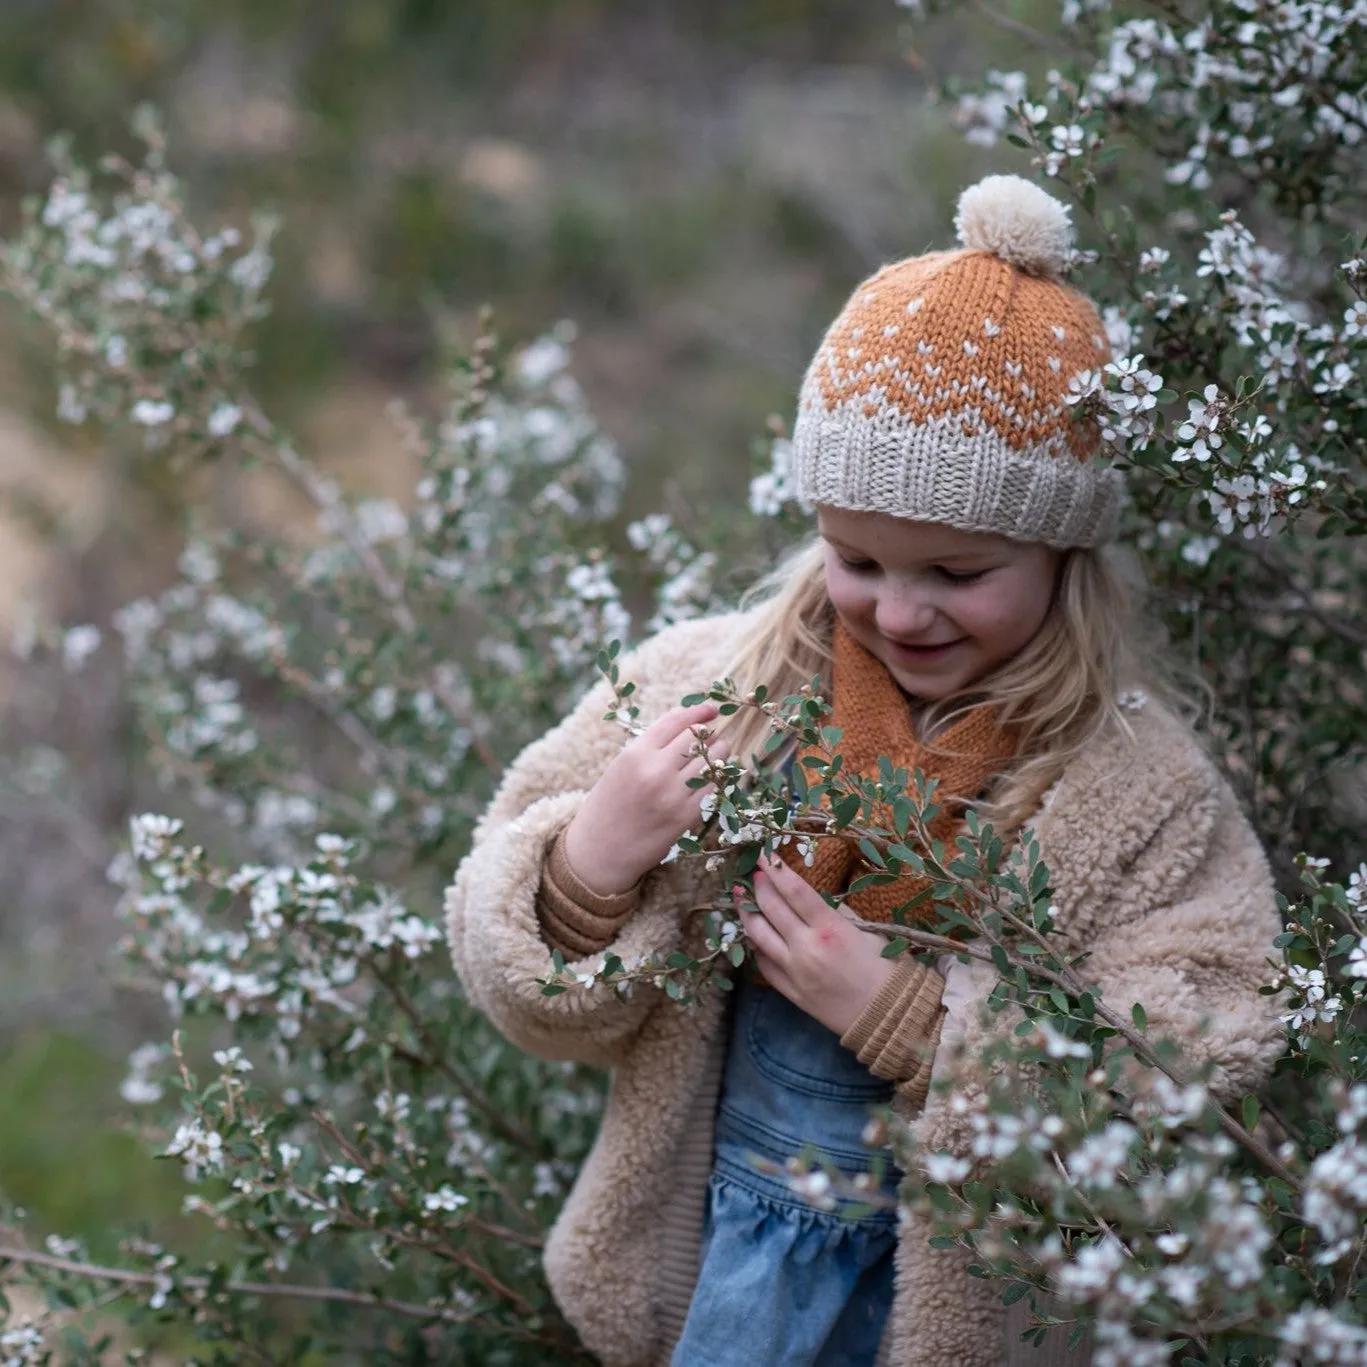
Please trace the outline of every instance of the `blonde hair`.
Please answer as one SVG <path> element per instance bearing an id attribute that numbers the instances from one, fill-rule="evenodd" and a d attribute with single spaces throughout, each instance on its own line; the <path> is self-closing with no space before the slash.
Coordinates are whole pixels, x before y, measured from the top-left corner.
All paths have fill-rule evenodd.
<path id="1" fill-rule="evenodd" d="M 1134 645 L 1129 592 L 1109 551 L 1075 548 L 1063 552 L 1052 606 L 1041 628 L 1023 649 L 961 694 L 935 702 L 920 717 L 920 731 L 926 737 L 979 701 L 996 705 L 1000 722 L 1019 738 L 1015 755 L 978 809 L 1003 832 L 1014 831 L 1035 812 L 1042 797 L 1075 758 L 1108 726 L 1134 738 L 1118 699 L 1122 689 L 1143 683 L 1146 690 L 1171 698 L 1172 692 L 1160 669 L 1140 666 Z M 747 643 L 733 659 L 727 672 L 744 693 L 763 683 L 771 700 L 797 693 L 815 677 L 829 689 L 833 611 L 826 589 L 823 543 L 818 536 L 796 548 L 744 596 L 742 607 L 760 605 Z M 765 718 L 754 709 L 743 708 L 727 722 L 724 733 L 734 755 L 752 761 L 772 733 Z"/>

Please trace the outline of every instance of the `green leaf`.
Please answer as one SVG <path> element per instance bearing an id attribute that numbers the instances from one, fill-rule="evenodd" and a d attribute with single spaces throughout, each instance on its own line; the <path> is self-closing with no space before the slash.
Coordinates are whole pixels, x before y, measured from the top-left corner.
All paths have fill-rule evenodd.
<path id="1" fill-rule="evenodd" d="M 880 953 L 880 957 L 889 959 L 897 957 L 909 948 L 909 942 L 901 937 L 890 940 Z"/>
<path id="2" fill-rule="evenodd" d="M 885 872 L 873 872 L 860 876 L 851 882 L 847 890 L 850 893 L 855 893 L 871 887 L 888 886 L 896 881 L 896 876 Z"/>
<path id="3" fill-rule="evenodd" d="M 681 706 L 690 707 L 700 704 L 706 700 L 705 695 L 700 693 L 695 693 L 685 696 L 681 701 Z"/>
<path id="4" fill-rule="evenodd" d="M 866 837 L 859 840 L 859 849 L 866 859 L 877 867 L 881 869 L 886 867 L 885 859 L 873 842 Z"/>
<path id="5" fill-rule="evenodd" d="M 829 748 L 833 750 L 839 745 L 844 733 L 842 728 L 830 726 L 821 726 L 820 731 L 822 742 Z"/>
<path id="6" fill-rule="evenodd" d="M 924 873 L 925 869 L 924 862 L 920 856 L 904 844 L 897 843 L 888 845 L 886 852 L 887 856 L 910 868 L 917 873 Z"/>
<path id="7" fill-rule="evenodd" d="M 1256 1095 L 1250 1094 L 1244 1097 L 1242 1103 L 1242 1117 L 1245 1128 L 1250 1131 L 1254 1130 L 1258 1122 L 1260 1111 L 1260 1105 Z"/>
<path id="8" fill-rule="evenodd" d="M 1028 1283 L 1016 1282 L 1007 1286 L 1002 1293 L 1001 1302 L 1004 1306 L 1011 1306 L 1025 1297 L 1031 1289 Z"/>
<path id="9" fill-rule="evenodd" d="M 1146 1031 L 1147 1027 L 1147 1016 L 1145 1010 L 1142 1005 L 1138 1003 L 1133 1003 L 1131 1011 L 1132 1019 L 1136 1027 L 1141 1031 Z"/>
<path id="10" fill-rule="evenodd" d="M 1029 886 L 1029 899 L 1032 903 L 1042 898 L 1048 889 L 1049 883 L 1049 869 L 1042 863 L 1036 863 L 1031 870 Z"/>

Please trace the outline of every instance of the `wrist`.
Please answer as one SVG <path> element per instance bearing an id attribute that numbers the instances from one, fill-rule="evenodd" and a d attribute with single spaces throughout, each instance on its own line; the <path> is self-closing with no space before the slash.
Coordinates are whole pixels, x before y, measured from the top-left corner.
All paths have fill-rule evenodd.
<path id="1" fill-rule="evenodd" d="M 586 841 L 576 818 L 565 831 L 562 841 L 561 851 L 568 869 L 578 881 L 595 896 L 604 899 L 616 898 L 633 891 L 643 875 L 618 868 L 596 855 L 591 842 Z"/>

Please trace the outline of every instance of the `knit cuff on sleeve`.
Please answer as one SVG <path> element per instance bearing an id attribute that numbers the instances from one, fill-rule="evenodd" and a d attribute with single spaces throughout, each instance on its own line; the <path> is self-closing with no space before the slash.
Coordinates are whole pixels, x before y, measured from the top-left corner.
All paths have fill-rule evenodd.
<path id="1" fill-rule="evenodd" d="M 934 1055 L 944 1017 L 941 998 L 945 982 L 937 972 L 908 957 L 889 978 L 844 1035 L 842 1041 L 874 1075 L 896 1083 L 903 1098 L 915 1106 L 923 1105 L 928 1091 Z"/>
<path id="2" fill-rule="evenodd" d="M 600 896 L 586 886 L 571 867 L 564 851 L 565 834 L 562 830 L 548 851 L 535 904 L 543 936 L 551 949 L 558 949 L 568 958 L 581 958 L 604 950 L 614 941 L 622 926 L 639 904 L 640 885 L 609 897 Z"/>

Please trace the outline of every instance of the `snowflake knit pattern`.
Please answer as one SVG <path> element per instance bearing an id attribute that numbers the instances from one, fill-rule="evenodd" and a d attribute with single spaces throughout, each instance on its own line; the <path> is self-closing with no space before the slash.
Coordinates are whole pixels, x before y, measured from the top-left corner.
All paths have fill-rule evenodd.
<path id="1" fill-rule="evenodd" d="M 1092 301 L 1061 281 L 1073 237 L 1067 208 L 1036 186 L 1016 176 L 992 176 L 963 192 L 956 220 L 962 249 L 927 253 L 886 266 L 858 287 L 824 337 L 802 386 L 793 440 L 799 491 L 806 503 L 882 513 L 1063 548 L 1097 546 L 1114 535 L 1123 493 L 1122 476 L 1099 459 L 1097 426 L 1064 402 L 1072 379 L 1111 360 L 1103 325 Z"/>
<path id="2" fill-rule="evenodd" d="M 833 634 L 832 712 L 824 724 L 844 731 L 839 746 L 845 772 L 877 779 L 879 756 L 886 756 L 895 768 L 920 769 L 926 778 L 939 780 L 935 798 L 940 810 L 927 826 L 929 836 L 950 845 L 961 821 L 965 803 L 978 797 L 1015 752 L 1011 735 L 996 723 L 995 709 L 985 704 L 972 708 L 928 743 L 917 739 L 907 701 L 884 665 L 859 644 L 837 619 Z M 831 895 L 843 894 L 854 879 L 877 870 L 865 860 L 854 838 L 821 836 L 814 843 L 812 865 L 807 865 L 793 843 L 780 847 L 780 857 L 818 891 Z M 864 888 L 846 897 L 844 906 L 862 919 L 891 923 L 894 913 L 931 886 L 929 878 L 904 875 L 894 883 Z M 927 920 L 932 907 L 927 900 L 908 912 L 907 920 Z M 875 815 L 876 824 L 892 829 L 891 812 L 882 808 Z M 803 749 L 796 758 L 799 766 L 806 755 L 820 752 Z"/>

